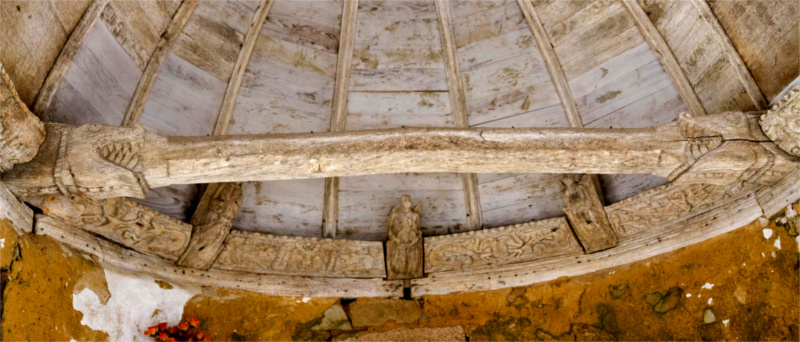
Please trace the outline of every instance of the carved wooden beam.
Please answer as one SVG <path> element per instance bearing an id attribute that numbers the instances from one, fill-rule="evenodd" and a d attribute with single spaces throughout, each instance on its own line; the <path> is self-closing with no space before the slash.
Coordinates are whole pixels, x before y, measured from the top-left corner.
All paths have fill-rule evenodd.
<path id="1" fill-rule="evenodd" d="M 767 185 L 797 167 L 797 158 L 778 149 L 759 129 L 758 115 L 730 112 L 696 118 L 684 113 L 675 122 L 650 128 L 632 129 L 515 128 L 473 129 L 396 129 L 371 131 L 208 137 L 171 137 L 146 132 L 140 127 L 129 128 L 88 125 L 77 127 L 51 123 L 47 124 L 47 137 L 35 159 L 28 163 L 18 165 L 4 175 L 4 182 L 20 198 L 79 193 L 95 198 L 127 196 L 142 197 L 148 188 L 179 184 L 279 180 L 409 172 L 512 173 L 649 173 L 685 183 L 727 184 L 744 180 Z"/>
<path id="2" fill-rule="evenodd" d="M 102 13 L 109 1 L 110 0 L 93 0 L 84 12 L 81 18 L 73 30 L 51 69 L 41 88 L 34 104 L 34 110 L 37 115 L 44 120 L 48 120 L 50 106 L 52 101 L 59 86 L 83 41 Z"/>
<path id="3" fill-rule="evenodd" d="M 20 201 L 0 182 L 0 221 L 8 219 L 18 234 L 31 233 L 33 228 L 33 211 Z"/>
<path id="4" fill-rule="evenodd" d="M 222 249 L 225 241 L 231 229 L 233 219 L 243 201 L 243 197 L 240 183 L 215 183 L 208 185 L 191 220 L 193 226 L 191 239 L 188 246 L 177 261 L 177 265 L 204 269 L 208 269 L 212 265 Z"/>
<path id="5" fill-rule="evenodd" d="M 323 297 L 402 297 L 402 281 L 387 281 L 378 278 L 368 279 L 344 278 L 326 278 L 253 273 L 212 269 L 207 271 L 178 266 L 167 260 L 124 248 L 119 245 L 97 237 L 63 221 L 40 215 L 36 217 L 35 232 L 41 235 L 47 235 L 83 253 L 95 255 L 104 267 L 114 267 L 149 274 L 156 278 L 179 284 L 233 288 L 282 296 Z"/>
<path id="6" fill-rule="evenodd" d="M 189 243 L 192 232 L 192 226 L 151 209 L 124 198 L 114 198 L 103 200 L 94 200 L 80 196 L 76 196 L 71 199 L 63 196 L 56 196 L 31 201 L 47 215 L 58 219 L 84 230 L 104 237 L 121 245 L 145 254 L 156 256 L 173 261 L 177 260 Z"/>
<path id="7" fill-rule="evenodd" d="M 777 104 L 763 115 L 761 118 L 760 124 L 765 134 L 783 150 L 796 156 L 800 156 L 800 85 L 793 89 Z"/>
<path id="8" fill-rule="evenodd" d="M 690 0 L 700 13 L 700 18 L 710 26 L 713 35 L 722 48 L 744 88 L 750 98 L 754 104 L 756 109 L 761 110 L 768 108 L 767 102 L 749 70 L 727 34 L 708 4 L 705 0 Z"/>
<path id="9" fill-rule="evenodd" d="M 0 172 L 8 171 L 16 164 L 26 163 L 32 160 L 36 155 L 40 146 L 45 139 L 45 133 L 44 124 L 32 113 L 28 109 L 19 97 L 11 80 L 0 62 Z"/>
<path id="10" fill-rule="evenodd" d="M 604 207 L 603 197 L 597 175 L 565 175 L 559 183 L 562 194 L 563 204 L 563 209 L 566 214 L 572 228 L 586 253 L 592 253 L 616 246 L 618 242 L 617 236 L 612 229 Z"/>
<path id="11" fill-rule="evenodd" d="M 183 0 L 173 17 L 165 32 L 162 34 L 161 38 L 152 54 L 142 75 L 123 119 L 122 126 L 132 126 L 138 123 L 151 89 L 174 43 L 182 31 L 197 6 L 199 0 Z"/>
<path id="12" fill-rule="evenodd" d="M 330 128 L 330 132 L 343 132 L 346 128 L 347 102 L 354 44 L 357 18 L 358 0 L 344 0 L 339 41 L 339 50 L 337 62 Z M 325 178 L 322 227 L 322 236 L 328 238 L 335 238 L 338 222 L 338 206 L 339 178 Z"/>
<path id="13" fill-rule="evenodd" d="M 691 114 L 696 116 L 705 115 L 706 112 L 692 85 L 681 68 L 679 63 L 661 34 L 649 17 L 636 0 L 620 0 L 627 9 L 640 31 L 659 59 L 665 71 L 672 81 L 679 95 L 688 108 Z"/>
<path id="14" fill-rule="evenodd" d="M 469 128 L 469 121 L 466 108 L 465 91 L 456 48 L 449 1 L 443 0 L 436 0 L 435 3 L 445 61 L 451 111 L 457 128 Z M 461 175 L 465 198 L 466 220 L 466 229 L 470 231 L 482 229 L 482 214 L 477 177 L 475 173 L 462 173 Z"/>

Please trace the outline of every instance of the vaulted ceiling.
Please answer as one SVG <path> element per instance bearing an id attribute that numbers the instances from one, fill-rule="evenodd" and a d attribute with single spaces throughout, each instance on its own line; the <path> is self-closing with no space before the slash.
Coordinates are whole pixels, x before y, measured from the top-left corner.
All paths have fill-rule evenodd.
<path id="1" fill-rule="evenodd" d="M 17 86 L 20 95 L 43 119 L 78 125 L 88 123 L 116 125 L 141 123 L 148 131 L 185 136 L 315 132 L 408 127 L 554 127 L 638 128 L 670 122 L 681 112 L 699 114 L 763 109 L 800 74 L 799 29 L 800 6 L 797 1 L 559 1 L 380 1 L 362 0 L 351 11 L 343 1 L 109 1 L 88 2 L 32 1 L 3 1 L 0 59 Z M 477 174 L 473 179 L 454 173 L 398 174 L 338 178 L 335 200 L 325 199 L 333 180 L 316 179 L 243 183 L 244 201 L 233 223 L 236 229 L 285 235 L 320 236 L 365 240 L 384 240 L 386 216 L 403 193 L 422 203 L 422 229 L 427 236 L 465 230 L 477 217 L 484 228 L 564 216 L 556 174 Z M 141 203 L 184 220 L 197 202 L 197 185 L 153 189 Z M 648 175 L 601 175 L 602 192 L 608 205 L 665 183 L 666 179 Z M 63 74 L 49 91 L 45 79 L 54 72 Z M 55 62 L 63 53 L 75 54 L 65 66 Z M 337 225 L 324 225 L 326 213 L 337 218 Z M 53 98 L 40 107 L 43 92 Z M 450 16 L 444 16 L 437 6 L 446 6 Z M 454 105 L 461 96 L 464 109 Z M 537 24 L 545 35 L 536 37 Z"/>

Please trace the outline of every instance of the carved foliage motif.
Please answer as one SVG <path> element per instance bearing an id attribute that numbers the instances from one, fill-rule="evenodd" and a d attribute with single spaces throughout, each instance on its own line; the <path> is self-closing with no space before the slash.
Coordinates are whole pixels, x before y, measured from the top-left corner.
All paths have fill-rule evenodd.
<path id="1" fill-rule="evenodd" d="M 464 233 L 425 238 L 425 272 L 431 272 L 485 268 L 490 266 L 511 264 L 567 254 L 572 253 L 582 253 L 581 248 L 572 234 L 565 218 L 557 218 L 547 220 Z"/>
<path id="2" fill-rule="evenodd" d="M 783 150 L 796 156 L 800 156 L 800 85 L 791 91 L 788 95 L 761 117 L 760 125 L 765 134 Z"/>
<path id="3" fill-rule="evenodd" d="M 0 63 L 0 172 L 9 171 L 13 165 L 27 162 L 33 159 L 45 137 L 44 125 L 28 109 L 19 97 L 8 75 Z"/>
<path id="4" fill-rule="evenodd" d="M 83 229 L 98 234 L 142 253 L 157 255 L 170 260 L 176 260 L 187 246 L 191 232 L 191 225 L 170 218 L 151 209 L 144 207 L 124 198 L 115 198 L 96 202 L 89 200 L 82 201 L 84 207 L 80 219 Z"/>
<path id="5" fill-rule="evenodd" d="M 389 238 L 386 244 L 387 254 L 387 270 L 389 279 L 409 279 L 423 277 L 423 240 L 420 225 L 421 202 L 413 208 L 411 199 L 409 195 L 403 195 L 401 198 L 401 206 L 392 208 L 387 223 L 387 234 Z"/>
<path id="6" fill-rule="evenodd" d="M 259 233 L 234 230 L 229 234 L 222 251 L 211 268 L 273 274 L 332 277 L 377 278 L 385 277 L 383 245 L 379 242 L 325 239 L 302 237 L 276 236 Z"/>

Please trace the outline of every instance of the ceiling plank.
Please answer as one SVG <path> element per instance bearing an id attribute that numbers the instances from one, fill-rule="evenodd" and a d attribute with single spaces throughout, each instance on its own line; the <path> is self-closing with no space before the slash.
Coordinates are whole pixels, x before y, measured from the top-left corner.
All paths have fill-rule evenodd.
<path id="1" fill-rule="evenodd" d="M 110 0 L 94 0 L 89 6 L 84 13 L 67 40 L 49 73 L 38 95 L 34 104 L 34 111 L 38 116 L 44 120 L 48 120 L 48 111 L 58 88 L 82 43 Z"/>
<path id="2" fill-rule="evenodd" d="M 449 1 L 445 0 L 435 0 L 435 6 L 439 23 L 440 33 L 445 60 L 448 90 L 455 127 L 460 128 L 469 128 L 469 121 L 466 109 L 466 101 L 464 85 L 462 79 L 462 75 L 458 59 Z M 464 173 L 461 174 L 464 191 L 466 209 L 467 225 L 466 230 L 471 231 L 482 229 L 482 213 L 477 178 L 476 174 Z"/>
<path id="3" fill-rule="evenodd" d="M 705 21 L 711 29 L 713 37 L 717 40 L 734 69 L 736 74 L 756 108 L 758 110 L 767 110 L 769 106 L 766 100 L 745 63 L 717 18 L 706 1 L 707 0 L 689 0 L 699 10 L 701 20 Z"/>
<path id="4" fill-rule="evenodd" d="M 352 65 L 353 51 L 356 31 L 358 0 L 344 0 L 339 43 L 339 50 L 337 62 L 330 127 L 330 132 L 343 132 L 346 128 L 347 103 Z M 325 178 L 322 227 L 322 236 L 326 238 L 335 238 L 338 224 L 338 205 L 339 181 L 337 177 Z"/>
<path id="5" fill-rule="evenodd" d="M 672 81 L 681 98 L 688 108 L 691 114 L 697 116 L 706 115 L 706 111 L 702 104 L 693 87 L 681 68 L 679 63 L 661 34 L 649 17 L 636 0 L 620 0 L 638 27 L 640 31 L 659 59 L 665 71 Z"/>
<path id="6" fill-rule="evenodd" d="M 162 36 L 155 50 L 151 56 L 145 69 L 142 75 L 123 119 L 122 126 L 132 126 L 137 124 L 141 115 L 150 92 L 161 68 L 170 52 L 173 45 L 182 31 L 198 4 L 199 0 L 184 0 L 174 15 L 171 22 Z"/>

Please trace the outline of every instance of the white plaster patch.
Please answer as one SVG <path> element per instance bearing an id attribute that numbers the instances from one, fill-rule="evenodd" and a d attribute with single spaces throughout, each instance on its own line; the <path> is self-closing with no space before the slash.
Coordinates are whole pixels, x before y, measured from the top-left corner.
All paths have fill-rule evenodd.
<path id="1" fill-rule="evenodd" d="M 692 296 L 692 294 L 688 293 L 686 295 L 687 298 Z"/>
<path id="2" fill-rule="evenodd" d="M 780 237 L 779 237 L 775 239 L 774 245 L 775 247 L 780 250 L 781 248 L 781 244 Z"/>
<path id="3" fill-rule="evenodd" d="M 800 236 L 799 234 L 796 238 L 796 241 L 798 245 L 798 249 L 800 249 Z"/>
<path id="4" fill-rule="evenodd" d="M 105 274 L 111 296 L 106 305 L 101 304 L 96 294 L 88 288 L 73 296 L 73 307 L 84 314 L 81 323 L 95 330 L 100 330 L 108 333 L 110 341 L 153 341 L 142 333 L 149 327 L 164 321 L 173 326 L 180 322 L 186 302 L 201 291 L 200 287 L 189 287 L 174 285 L 172 289 L 164 289 L 155 283 L 155 278 L 142 274 L 135 274 L 121 273 L 105 268 Z"/>
<path id="5" fill-rule="evenodd" d="M 4 244 L 5 240 L 4 238 L 2 239 L 0 239 L 0 248 L 4 248 Z"/>
<path id="6" fill-rule="evenodd" d="M 302 300 L 303 303 L 306 303 L 312 299 L 311 297 L 303 297 Z"/>
<path id="7" fill-rule="evenodd" d="M 792 218 L 796 216 L 797 214 L 792 205 L 788 205 L 785 215 L 788 218 Z"/>
<path id="8" fill-rule="evenodd" d="M 707 301 L 708 305 L 712 305 L 713 299 L 714 298 L 709 298 L 708 303 Z"/>
<path id="9" fill-rule="evenodd" d="M 762 230 L 763 235 L 765 239 L 769 239 L 773 234 L 773 230 L 768 228 L 766 228 Z"/>
<path id="10" fill-rule="evenodd" d="M 762 216 L 763 217 L 759 217 L 759 222 L 762 227 L 762 228 L 767 226 L 769 224 L 769 220 L 766 217 Z"/>
<path id="11" fill-rule="evenodd" d="M 725 327 L 727 327 L 728 323 L 729 323 L 729 319 L 725 319 L 727 320 L 723 320 L 722 322 Z"/>
<path id="12" fill-rule="evenodd" d="M 706 283 L 701 287 L 704 289 L 712 289 L 714 286 L 715 285 L 710 283 Z"/>

